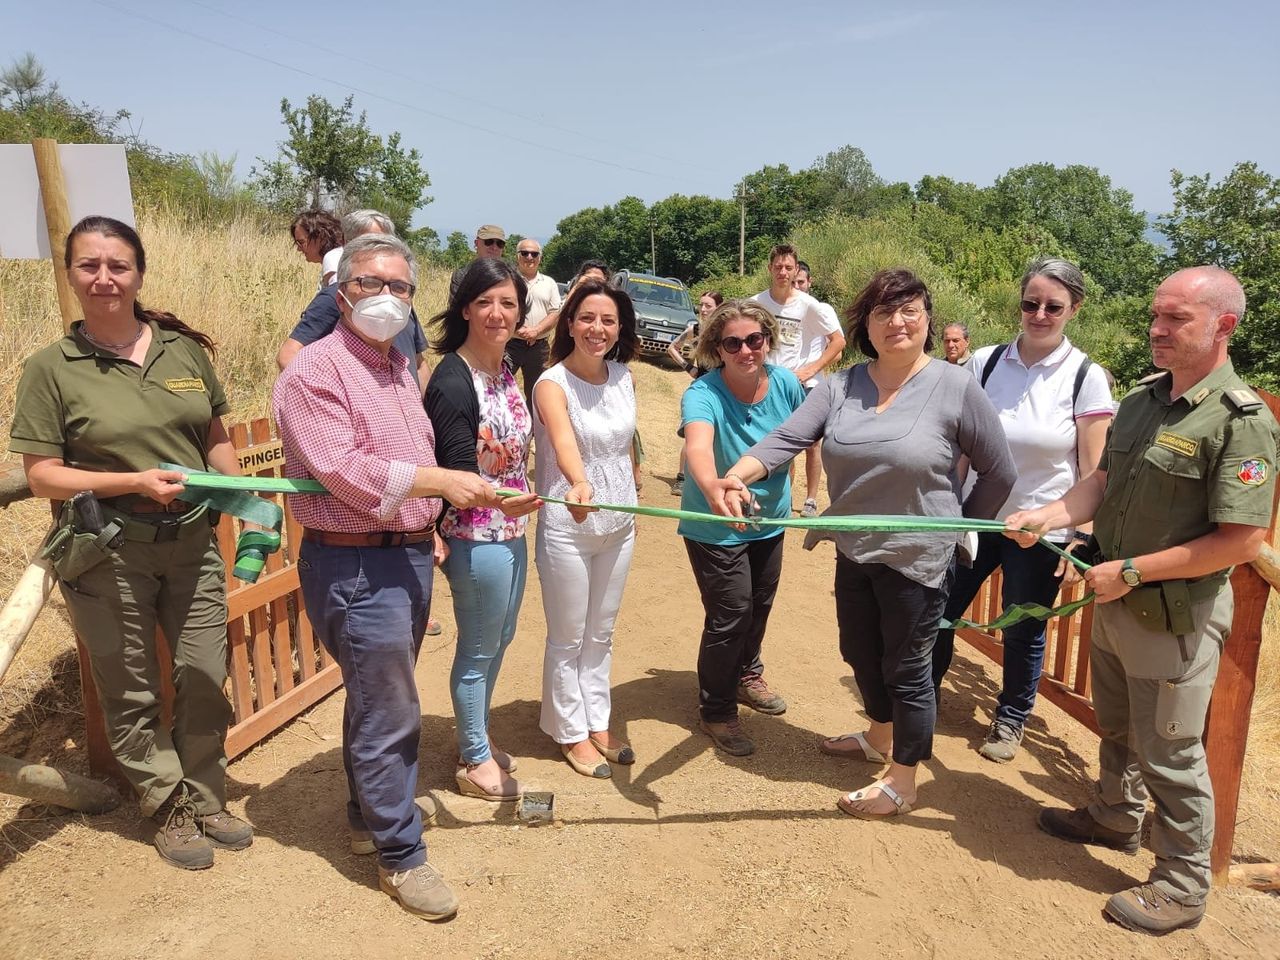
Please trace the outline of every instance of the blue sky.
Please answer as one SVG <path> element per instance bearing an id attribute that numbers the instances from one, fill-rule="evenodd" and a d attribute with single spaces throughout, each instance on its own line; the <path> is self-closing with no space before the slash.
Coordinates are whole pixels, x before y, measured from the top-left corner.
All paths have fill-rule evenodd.
<path id="1" fill-rule="evenodd" d="M 442 233 L 493 221 L 514 232 L 547 238 L 564 215 L 634 194 L 649 202 L 674 193 L 728 196 L 739 177 L 770 162 L 800 168 L 847 142 L 862 148 L 883 178 L 913 182 L 930 172 L 985 185 L 1011 167 L 1039 161 L 1097 166 L 1152 216 L 1170 207 L 1169 169 L 1220 176 L 1245 159 L 1280 175 L 1280 61 L 1273 55 L 1280 17 L 1274 4 L 1237 2 L 869 3 L 656 2 L 621 4 L 573 2 L 461 4 L 395 0 L 356 4 L 278 0 L 68 0 L 46 8 L 27 0 L 0 0 L 0 63 L 32 50 L 69 96 L 107 109 L 127 108 L 141 136 L 170 151 L 236 154 L 242 176 L 259 156 L 273 157 L 282 132 L 278 101 L 302 102 L 313 92 L 338 102 L 350 92 L 376 132 L 402 131 L 405 145 L 421 150 L 435 200 L 414 218 Z"/>

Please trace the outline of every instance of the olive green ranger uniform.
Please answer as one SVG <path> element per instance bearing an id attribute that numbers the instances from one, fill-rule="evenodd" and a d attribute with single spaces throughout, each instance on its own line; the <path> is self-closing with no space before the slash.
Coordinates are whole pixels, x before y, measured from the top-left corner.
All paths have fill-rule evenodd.
<path id="1" fill-rule="evenodd" d="M 185 513 L 130 513 L 141 504 L 136 496 L 103 501 L 105 515 L 124 522 L 124 539 L 117 551 L 71 581 L 59 583 L 73 622 L 86 648 L 105 716 L 107 735 L 118 763 L 138 794 L 143 814 L 153 814 L 179 783 L 185 782 L 200 814 L 214 814 L 225 807 L 225 735 L 231 711 L 223 689 L 226 673 L 226 611 L 224 567 L 211 534 L 208 514 L 178 502 L 172 507 Z M 141 367 L 89 344 L 76 323 L 70 334 L 27 359 L 17 395 L 9 448 L 16 453 L 61 458 L 67 465 L 93 471 L 142 471 L 167 462 L 204 469 L 210 422 L 229 408 L 206 352 L 193 339 L 151 323 L 152 341 Z M 160 680 L 154 643 L 158 625 L 173 651 L 174 715 L 171 732 L 161 721 Z"/>
<path id="2" fill-rule="evenodd" d="M 1213 796 L 1201 737 L 1223 646 L 1231 628 L 1233 608 L 1229 568 L 1194 580 L 1158 581 L 1135 588 L 1118 601 L 1097 605 L 1091 645 L 1092 696 L 1102 734 L 1098 793 L 1088 812 L 1105 828 L 1137 834 L 1149 794 L 1156 802 L 1151 844 L 1156 860 L 1150 881 L 1174 900 L 1189 906 L 1204 903 L 1210 884 L 1209 856 L 1213 837 Z M 1220 522 L 1269 528 L 1279 432 L 1273 415 L 1236 375 L 1229 361 L 1175 400 L 1170 398 L 1171 377 L 1166 373 L 1148 378 L 1124 398 L 1110 430 L 1101 466 L 1108 478 L 1093 529 L 1106 560 L 1129 559 L 1182 544 L 1212 532 Z"/>

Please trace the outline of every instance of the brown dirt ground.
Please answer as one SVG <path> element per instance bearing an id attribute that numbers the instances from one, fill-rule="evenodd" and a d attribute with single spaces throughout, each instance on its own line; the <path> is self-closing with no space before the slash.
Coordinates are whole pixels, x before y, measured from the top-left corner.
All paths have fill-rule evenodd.
<path id="1" fill-rule="evenodd" d="M 132 801 L 108 816 L 84 817 L 0 797 L 0 957 L 44 958 L 391 956 L 427 948 L 437 957 L 789 957 L 1242 958 L 1280 958 L 1280 898 L 1243 890 L 1216 891 L 1202 926 L 1157 941 L 1123 932 L 1099 917 L 1104 897 L 1145 877 L 1153 858 L 1145 847 L 1136 857 L 1062 843 L 1037 831 L 1034 815 L 1045 804 L 1077 804 L 1087 798 L 1096 763 L 1096 738 L 1056 708 L 1042 702 L 1017 760 L 998 767 L 975 754 L 998 686 L 994 669 L 965 648 L 951 672 L 918 810 L 896 822 L 862 823 L 835 810 L 836 796 L 871 780 L 873 768 L 822 756 L 815 747 L 818 736 L 862 728 L 857 692 L 835 649 L 831 546 L 807 553 L 791 538 L 766 647 L 769 680 L 790 702 L 784 717 L 745 716 L 759 749 L 751 759 L 727 759 L 695 730 L 695 661 L 701 609 L 683 551 L 664 520 L 644 520 L 617 632 L 613 670 L 615 731 L 634 744 L 640 761 L 603 782 L 575 775 L 537 726 L 543 622 L 538 578 L 531 576 L 521 621 L 495 700 L 492 725 L 497 742 L 519 757 L 525 786 L 556 793 L 557 824 L 520 826 L 511 809 L 461 797 L 452 790 L 452 719 L 447 690 L 452 620 L 443 577 L 436 581 L 445 636 L 428 639 L 417 670 L 424 709 L 420 789 L 435 795 L 444 809 L 427 836 L 431 856 L 461 895 L 461 913 L 450 923 L 424 925 L 377 890 L 374 863 L 347 852 L 339 743 L 342 694 L 337 693 L 229 767 L 230 807 L 256 824 L 257 840 L 247 852 L 220 852 L 213 870 L 189 874 L 160 864 Z M 644 500 L 672 506 L 667 486 L 678 453 L 672 431 L 682 375 L 645 367 L 639 374 L 649 460 Z M 0 750 L 82 771 L 82 721 L 73 707 L 0 726 Z M 1245 820 L 1240 842 L 1251 855 L 1280 860 L 1271 825 Z"/>

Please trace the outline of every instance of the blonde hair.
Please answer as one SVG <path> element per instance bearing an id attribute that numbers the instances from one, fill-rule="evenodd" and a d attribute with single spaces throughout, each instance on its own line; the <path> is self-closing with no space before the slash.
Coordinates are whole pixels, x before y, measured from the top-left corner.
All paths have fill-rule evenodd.
<path id="1" fill-rule="evenodd" d="M 705 369 L 715 369 L 723 366 L 724 362 L 719 353 L 721 333 L 727 322 L 739 318 L 757 323 L 767 339 L 767 350 L 777 343 L 778 325 L 776 318 L 769 310 L 754 300 L 734 299 L 721 304 L 700 327 L 698 342 L 694 352 L 694 362 Z"/>

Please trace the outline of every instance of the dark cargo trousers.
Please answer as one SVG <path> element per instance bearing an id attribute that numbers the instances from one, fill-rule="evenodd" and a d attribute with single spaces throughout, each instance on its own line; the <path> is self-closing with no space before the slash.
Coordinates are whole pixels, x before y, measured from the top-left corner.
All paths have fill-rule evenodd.
<path id="1" fill-rule="evenodd" d="M 1190 906 L 1205 902 L 1211 882 L 1210 861 L 1214 823 L 1214 802 L 1202 738 L 1221 653 L 1232 623 L 1233 601 L 1229 583 L 1215 596 L 1192 605 L 1193 633 L 1177 635 L 1153 628 L 1119 601 L 1096 605 L 1091 644 L 1092 696 L 1101 732 L 1099 794 L 1088 810 L 1101 825 L 1114 830 L 1136 833 L 1140 829 L 1148 797 L 1154 800 L 1156 812 L 1150 841 L 1156 860 L 1149 881 L 1174 900 Z"/>
<path id="2" fill-rule="evenodd" d="M 180 783 L 185 783 L 200 814 L 212 814 L 224 809 L 226 760 L 224 741 L 232 711 L 223 690 L 227 669 L 225 571 L 206 517 L 201 516 L 180 527 L 177 539 L 163 544 L 126 540 L 115 554 L 61 587 L 72 621 L 89 655 L 92 675 L 103 709 L 107 736 L 115 758 L 139 797 L 142 813 L 152 815 Z M 156 626 L 162 630 L 173 654 L 174 711 L 171 731 L 161 720 L 160 677 L 155 645 Z"/>

